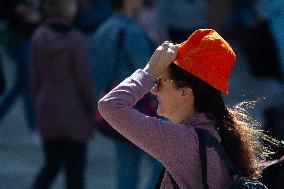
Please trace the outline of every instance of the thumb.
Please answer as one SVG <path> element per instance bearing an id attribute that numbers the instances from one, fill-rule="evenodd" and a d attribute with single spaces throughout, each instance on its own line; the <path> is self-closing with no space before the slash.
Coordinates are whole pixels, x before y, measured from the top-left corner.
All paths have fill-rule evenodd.
<path id="1" fill-rule="evenodd" d="M 172 61 L 174 61 L 177 55 L 179 47 L 179 45 L 170 45 L 170 48 L 172 52 Z"/>

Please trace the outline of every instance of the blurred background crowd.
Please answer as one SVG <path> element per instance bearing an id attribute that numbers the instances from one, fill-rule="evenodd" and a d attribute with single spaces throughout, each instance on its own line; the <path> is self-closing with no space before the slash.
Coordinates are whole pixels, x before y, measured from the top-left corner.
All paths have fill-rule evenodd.
<path id="1" fill-rule="evenodd" d="M 212 28 L 218 31 L 234 48 L 238 57 L 230 78 L 229 94 L 224 98 L 231 107 L 245 101 L 255 101 L 254 108 L 246 107 L 253 118 L 259 121 L 263 129 L 279 140 L 284 140 L 284 79 L 284 1 L 269 0 L 0 0 L 0 181 L 0 189 L 51 188 L 104 188 L 153 188 L 159 176 L 161 165 L 135 146 L 119 136 L 112 136 L 96 127 L 96 105 L 99 98 L 104 92 L 139 68 L 143 68 L 158 45 L 167 40 L 179 43 L 187 39 L 192 32 L 199 28 Z M 271 158 L 278 159 L 283 156 L 283 149 L 274 149 L 278 152 Z M 282 179 L 276 174 L 273 188 L 282 188 L 276 181 Z"/>

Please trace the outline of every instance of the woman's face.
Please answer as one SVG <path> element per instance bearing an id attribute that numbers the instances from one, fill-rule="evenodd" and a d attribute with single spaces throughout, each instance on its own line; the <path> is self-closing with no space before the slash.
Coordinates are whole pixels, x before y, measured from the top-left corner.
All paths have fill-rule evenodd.
<path id="1" fill-rule="evenodd" d="M 181 102 L 179 98 L 182 92 L 182 90 L 175 87 L 173 80 L 171 80 L 169 76 L 168 71 L 165 71 L 158 79 L 157 77 L 156 85 L 152 88 L 151 92 L 156 96 L 157 96 L 158 102 L 159 102 L 157 112 L 158 115 L 163 116 L 169 119 L 175 117 L 177 107 L 178 107 L 180 102 Z"/>

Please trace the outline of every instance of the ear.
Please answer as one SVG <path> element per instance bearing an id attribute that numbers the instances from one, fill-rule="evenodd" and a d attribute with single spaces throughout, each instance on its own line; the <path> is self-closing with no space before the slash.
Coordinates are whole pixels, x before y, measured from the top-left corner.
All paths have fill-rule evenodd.
<path id="1" fill-rule="evenodd" d="M 182 87 L 182 97 L 183 97 L 185 102 L 188 101 L 193 101 L 193 93 L 192 89 L 188 87 L 184 87 L 183 89 Z"/>

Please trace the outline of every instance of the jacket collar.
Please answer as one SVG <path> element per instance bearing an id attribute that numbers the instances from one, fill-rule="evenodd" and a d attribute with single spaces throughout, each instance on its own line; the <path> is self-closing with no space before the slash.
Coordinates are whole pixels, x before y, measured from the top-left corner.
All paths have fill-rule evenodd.
<path id="1" fill-rule="evenodd" d="M 194 116 L 187 119 L 183 121 L 182 120 L 182 124 L 190 125 L 196 127 L 194 126 L 207 125 L 209 124 L 210 125 L 215 123 L 215 121 L 208 118 L 205 114 L 206 113 L 201 113 L 194 115 Z"/>
<path id="2" fill-rule="evenodd" d="M 186 125 L 188 127 L 190 126 L 194 128 L 195 129 L 203 129 L 207 131 L 217 138 L 219 141 L 220 139 L 220 137 L 215 127 L 215 123 L 216 123 L 214 119 L 209 119 L 206 115 L 205 113 L 199 113 L 201 114 L 197 114 L 192 117 L 189 118 L 185 120 L 180 124 L 182 124 Z"/>

